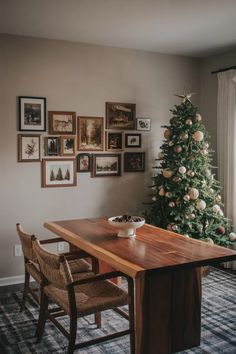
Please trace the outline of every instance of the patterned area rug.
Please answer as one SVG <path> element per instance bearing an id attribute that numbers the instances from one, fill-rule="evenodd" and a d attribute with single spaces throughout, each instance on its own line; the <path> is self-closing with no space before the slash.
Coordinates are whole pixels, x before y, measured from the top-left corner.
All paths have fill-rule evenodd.
<path id="1" fill-rule="evenodd" d="M 208 276 L 203 279 L 202 327 L 202 333 L 201 346 L 180 353 L 184 354 L 191 354 L 195 353 L 202 354 L 236 354 L 236 275 L 230 274 L 220 270 L 213 268 Z M 21 291 L 13 293 L 6 293 L 0 296 L 0 354 L 13 354 L 22 353 L 27 354 L 66 353 L 67 341 L 61 333 L 48 321 L 45 328 L 45 332 L 41 344 L 35 344 L 35 340 L 34 336 L 38 315 L 38 307 L 32 298 L 27 304 L 27 310 L 19 314 L 19 305 L 22 295 Z M 78 321 L 78 330 L 79 338 L 85 340 L 127 328 L 127 321 L 112 311 L 105 311 L 102 316 L 102 329 L 96 329 L 92 316 L 88 316 Z M 99 345 L 89 347 L 79 351 L 74 351 L 80 354 L 126 354 L 130 353 L 129 346 L 129 339 L 126 335 L 125 337 L 107 342 Z M 63 324 L 68 324 L 68 319 L 62 318 Z"/>

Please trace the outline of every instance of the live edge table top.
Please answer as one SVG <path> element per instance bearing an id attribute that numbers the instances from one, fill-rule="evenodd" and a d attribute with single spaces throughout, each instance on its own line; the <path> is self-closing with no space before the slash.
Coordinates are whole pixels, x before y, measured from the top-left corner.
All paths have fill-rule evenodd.
<path id="1" fill-rule="evenodd" d="M 82 219 L 45 222 L 44 226 L 64 239 L 92 255 L 131 276 L 135 278 L 147 271 L 162 271 L 182 269 L 191 267 L 195 267 L 232 260 L 236 259 L 236 252 L 230 249 L 209 244 L 205 242 L 199 241 L 159 228 L 146 224 L 141 228 L 136 230 L 136 237 L 132 238 L 121 238 L 117 237 L 117 229 L 109 225 L 106 218 L 99 218 L 97 219 Z"/>

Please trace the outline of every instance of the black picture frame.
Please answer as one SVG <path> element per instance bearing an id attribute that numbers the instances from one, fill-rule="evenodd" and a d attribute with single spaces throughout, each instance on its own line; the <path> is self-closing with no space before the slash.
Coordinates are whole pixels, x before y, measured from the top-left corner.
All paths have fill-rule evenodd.
<path id="1" fill-rule="evenodd" d="M 60 143 L 61 143 L 60 137 L 52 136 L 46 136 L 48 137 L 44 137 L 44 155 L 47 156 L 60 156 L 61 147 Z"/>
<path id="2" fill-rule="evenodd" d="M 109 102 L 108 102 L 106 102 L 106 129 L 115 130 L 134 130 L 135 128 L 136 110 L 136 104 L 132 103 Z"/>
<path id="3" fill-rule="evenodd" d="M 125 152 L 124 155 L 124 172 L 144 172 L 145 170 L 145 152 Z"/>
<path id="4" fill-rule="evenodd" d="M 91 163 L 92 155 L 88 153 L 81 153 L 77 155 L 77 172 L 82 173 L 90 172 L 91 170 Z"/>
<path id="5" fill-rule="evenodd" d="M 19 131 L 46 131 L 46 98 L 44 97 L 20 96 L 19 96 Z"/>
<path id="6" fill-rule="evenodd" d="M 129 134 L 131 133 L 126 133 L 125 136 L 125 148 L 140 148 L 141 146 L 141 134 L 139 133 L 135 133 Z"/>
<path id="7" fill-rule="evenodd" d="M 117 177 L 121 176 L 121 154 L 117 153 L 117 154 L 102 153 L 104 154 L 93 154 L 92 163 L 92 177 Z"/>

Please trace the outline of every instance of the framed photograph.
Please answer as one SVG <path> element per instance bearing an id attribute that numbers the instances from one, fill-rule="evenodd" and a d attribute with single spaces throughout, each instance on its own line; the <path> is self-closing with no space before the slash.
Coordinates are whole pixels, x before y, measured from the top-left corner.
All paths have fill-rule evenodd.
<path id="1" fill-rule="evenodd" d="M 18 134 L 18 162 L 36 162 L 40 161 L 40 135 L 24 135 Z"/>
<path id="2" fill-rule="evenodd" d="M 19 130 L 22 131 L 46 131 L 46 98 L 44 97 L 34 97 L 20 96 L 19 99 Z"/>
<path id="3" fill-rule="evenodd" d="M 94 154 L 93 157 L 93 163 L 92 176 L 94 177 L 115 176 L 121 176 L 121 155 L 119 154 Z"/>
<path id="4" fill-rule="evenodd" d="M 91 170 L 91 154 L 83 153 L 77 155 L 77 172 L 90 172 Z"/>
<path id="5" fill-rule="evenodd" d="M 49 114 L 49 134 L 66 135 L 75 135 L 76 133 L 76 113 L 74 112 L 60 111 L 50 111 Z"/>
<path id="6" fill-rule="evenodd" d="M 107 131 L 106 134 L 106 150 L 109 151 L 122 151 L 123 149 L 123 132 L 113 132 Z"/>
<path id="7" fill-rule="evenodd" d="M 56 137 L 53 136 L 49 137 L 44 137 L 44 152 L 46 156 L 56 156 L 60 155 L 60 137 Z"/>
<path id="8" fill-rule="evenodd" d="M 129 134 L 125 134 L 125 147 L 128 148 L 140 148 L 141 146 L 141 134 L 131 134 L 127 133 Z"/>
<path id="9" fill-rule="evenodd" d="M 134 130 L 135 128 L 135 123 L 136 105 L 134 104 L 128 103 L 124 103 L 106 102 L 106 128 L 109 129 L 117 129 L 130 130 Z"/>
<path id="10" fill-rule="evenodd" d="M 126 152 L 128 153 L 124 153 L 124 172 L 143 172 L 145 169 L 145 153 L 143 152 Z"/>
<path id="11" fill-rule="evenodd" d="M 136 129 L 139 131 L 150 131 L 151 129 L 151 118 L 137 118 L 136 121 Z"/>
<path id="12" fill-rule="evenodd" d="M 75 155 L 75 136 L 61 136 L 61 154 L 62 156 L 66 156 Z"/>
<path id="13" fill-rule="evenodd" d="M 42 162 L 42 187 L 67 187 L 76 186 L 76 160 L 74 159 L 43 159 Z"/>
<path id="14" fill-rule="evenodd" d="M 103 151 L 104 129 L 103 117 L 78 117 L 78 132 L 77 136 L 78 146 L 78 150 L 87 151 Z"/>

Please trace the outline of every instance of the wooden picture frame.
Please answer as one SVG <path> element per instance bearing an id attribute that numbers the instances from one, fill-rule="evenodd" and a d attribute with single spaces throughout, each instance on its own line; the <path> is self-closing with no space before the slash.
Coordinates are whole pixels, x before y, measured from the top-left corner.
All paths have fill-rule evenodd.
<path id="1" fill-rule="evenodd" d="M 128 133 L 126 134 L 125 135 L 125 148 L 140 148 L 141 146 L 141 134 L 135 133 L 132 134 Z"/>
<path id="2" fill-rule="evenodd" d="M 143 152 L 125 152 L 124 155 L 124 172 L 141 172 L 145 171 L 145 153 Z"/>
<path id="3" fill-rule="evenodd" d="M 80 151 L 103 151 L 104 145 L 104 121 L 103 117 L 79 116 L 77 125 L 78 125 L 77 139 L 78 149 Z"/>
<path id="4" fill-rule="evenodd" d="M 83 173 L 92 171 L 91 170 L 91 154 L 85 153 L 81 153 L 77 155 L 77 172 Z"/>
<path id="5" fill-rule="evenodd" d="M 93 154 L 92 163 L 92 177 L 98 177 L 117 176 L 121 176 L 121 154 Z"/>
<path id="6" fill-rule="evenodd" d="M 39 162 L 40 160 L 40 147 L 41 143 L 40 139 L 41 135 L 37 135 L 37 134 L 33 135 L 29 134 L 28 135 L 24 134 L 18 134 L 18 162 Z"/>
<path id="7" fill-rule="evenodd" d="M 69 187 L 76 186 L 76 159 L 56 158 L 58 159 L 42 159 L 42 188 L 51 187 Z"/>
<path id="8" fill-rule="evenodd" d="M 136 109 L 136 105 L 132 103 L 124 103 L 110 102 L 106 102 L 106 127 L 107 129 L 118 130 L 134 130 L 135 128 Z"/>
<path id="9" fill-rule="evenodd" d="M 19 99 L 19 131 L 46 131 L 46 98 L 44 97 L 36 97 L 24 96 L 20 96 Z"/>
<path id="10" fill-rule="evenodd" d="M 74 136 L 70 136 L 71 135 L 67 136 L 61 136 L 61 145 L 60 143 L 61 149 L 61 156 L 73 156 L 75 155 L 76 147 L 76 137 Z"/>
<path id="11" fill-rule="evenodd" d="M 123 132 L 110 131 L 106 131 L 106 151 L 122 151 L 123 149 Z"/>
<path id="12" fill-rule="evenodd" d="M 150 118 L 137 118 L 136 121 L 136 130 L 139 131 L 150 131 L 151 129 L 151 123 L 152 119 Z"/>
<path id="13" fill-rule="evenodd" d="M 46 136 L 48 137 L 44 137 L 44 155 L 47 156 L 60 156 L 60 137 L 58 136 Z"/>
<path id="14" fill-rule="evenodd" d="M 76 133 L 76 114 L 75 112 L 63 111 L 49 111 L 49 134 L 56 135 L 75 135 Z"/>

